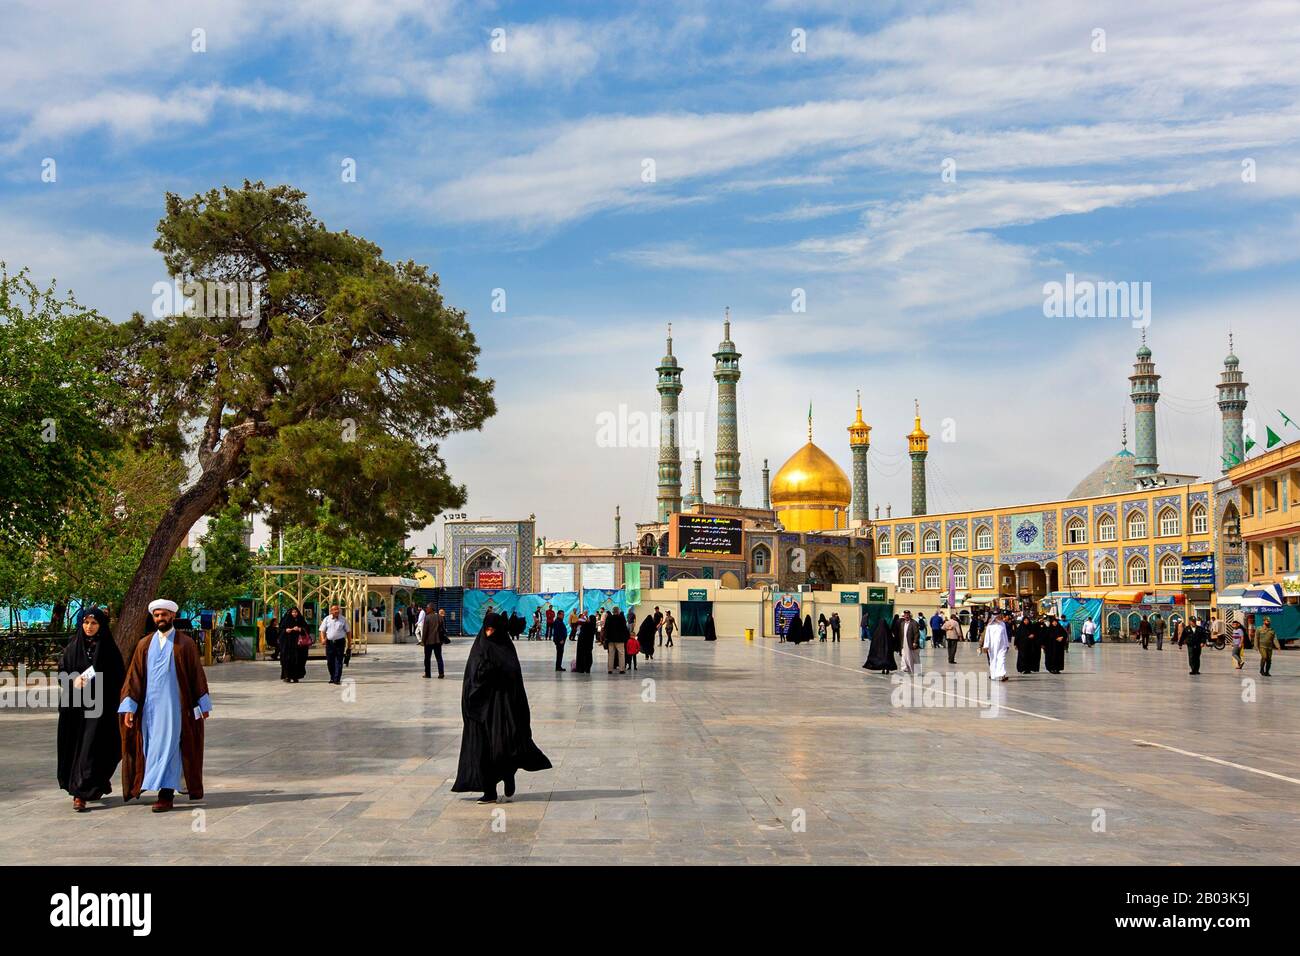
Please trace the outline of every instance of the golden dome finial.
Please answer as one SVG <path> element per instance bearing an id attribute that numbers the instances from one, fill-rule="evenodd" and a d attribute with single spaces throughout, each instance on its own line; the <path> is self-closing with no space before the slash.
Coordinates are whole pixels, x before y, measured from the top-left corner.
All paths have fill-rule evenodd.
<path id="1" fill-rule="evenodd" d="M 925 453 L 928 448 L 928 434 L 921 428 L 921 419 L 919 411 L 919 400 L 915 400 L 915 409 L 914 430 L 908 435 L 909 445 L 909 451 L 913 453 Z"/>
<path id="2" fill-rule="evenodd" d="M 848 428 L 851 446 L 869 445 L 871 427 L 864 422 L 862 415 L 860 388 L 857 392 L 857 402 L 855 419 Z"/>

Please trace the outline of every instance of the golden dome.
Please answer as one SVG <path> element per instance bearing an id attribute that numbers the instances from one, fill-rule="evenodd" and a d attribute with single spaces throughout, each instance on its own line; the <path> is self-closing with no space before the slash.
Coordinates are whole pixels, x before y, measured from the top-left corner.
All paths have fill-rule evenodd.
<path id="1" fill-rule="evenodd" d="M 823 451 L 810 441 L 785 462 L 772 479 L 770 497 L 773 509 L 811 504 L 847 508 L 852 498 L 851 482 L 843 470 Z"/>

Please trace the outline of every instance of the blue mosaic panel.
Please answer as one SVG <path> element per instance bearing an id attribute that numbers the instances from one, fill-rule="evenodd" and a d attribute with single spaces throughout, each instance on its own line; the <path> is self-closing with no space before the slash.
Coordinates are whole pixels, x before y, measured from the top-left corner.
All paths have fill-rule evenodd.
<path id="1" fill-rule="evenodd" d="M 1117 518 L 1117 508 L 1115 502 L 1110 502 L 1093 505 L 1093 512 L 1094 520 L 1104 514 L 1108 514 Z"/>
<path id="2" fill-rule="evenodd" d="M 1181 544 L 1175 543 L 1157 544 L 1155 551 L 1157 560 L 1165 554 L 1171 553 L 1182 556 L 1182 548 Z"/>
<path id="3" fill-rule="evenodd" d="M 1086 521 L 1088 518 L 1088 510 L 1087 506 L 1079 506 L 1077 507 L 1070 507 L 1062 509 L 1062 518 L 1063 524 L 1068 524 L 1069 520 L 1074 517 L 1081 517 Z"/>
<path id="4" fill-rule="evenodd" d="M 1133 512 L 1138 511 L 1145 515 L 1147 512 L 1147 502 L 1144 500 L 1128 501 L 1124 501 L 1123 514 L 1126 519 Z"/>
<path id="5" fill-rule="evenodd" d="M 1154 499 L 1154 509 L 1157 514 L 1166 506 L 1172 506 L 1181 516 L 1181 504 L 1182 500 L 1181 496 L 1175 495 L 1170 495 L 1166 496 L 1159 496 Z"/>
<path id="6" fill-rule="evenodd" d="M 1127 546 L 1123 548 L 1123 563 L 1125 567 L 1134 556 L 1140 555 L 1148 560 L 1148 566 L 1150 563 L 1150 556 L 1148 547 L 1144 546 Z"/>

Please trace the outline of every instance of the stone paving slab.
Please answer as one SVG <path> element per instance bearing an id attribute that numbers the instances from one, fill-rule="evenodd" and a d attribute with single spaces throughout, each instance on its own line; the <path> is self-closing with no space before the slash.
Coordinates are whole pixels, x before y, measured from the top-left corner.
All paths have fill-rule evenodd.
<path id="1" fill-rule="evenodd" d="M 857 642 L 802 645 L 685 639 L 629 675 L 555 673 L 550 643 L 519 642 L 537 741 L 556 766 L 549 772 L 521 775 L 514 803 L 485 808 L 450 790 L 460 746 L 459 678 L 470 641 L 458 640 L 447 650 L 448 680 L 423 681 L 418 647 L 375 647 L 347 671 L 354 697 L 326 684 L 323 664 L 314 661 L 306 683 L 282 685 L 276 663 L 227 663 L 207 671 L 216 709 L 207 729 L 206 797 L 167 816 L 113 797 L 78 816 L 54 783 L 54 712 L 0 710 L 0 862 L 85 864 L 685 864 L 1285 864 L 1300 861 L 1300 653 L 1279 654 L 1271 680 L 1231 669 L 1229 655 L 1208 650 L 1199 679 L 1189 679 L 1181 651 L 1122 646 L 1070 650 L 1066 674 L 1018 677 L 967 700 L 939 696 L 945 706 L 895 707 L 895 683 L 859 669 L 865 646 Z M 982 656 L 963 643 L 956 672 L 978 671 Z M 922 672 L 948 673 L 945 653 L 925 650 Z"/>

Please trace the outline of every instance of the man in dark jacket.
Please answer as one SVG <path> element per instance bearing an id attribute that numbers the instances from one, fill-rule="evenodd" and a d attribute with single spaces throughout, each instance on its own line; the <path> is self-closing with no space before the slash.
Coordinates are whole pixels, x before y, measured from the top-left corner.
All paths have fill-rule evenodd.
<path id="1" fill-rule="evenodd" d="M 425 606 L 419 638 L 424 647 L 424 678 L 431 678 L 431 655 L 436 657 L 438 668 L 438 679 L 444 679 L 444 666 L 442 654 L 442 645 L 448 642 L 445 621 L 445 612 L 440 609 L 435 613 L 434 605 L 430 603 Z"/>
<path id="2" fill-rule="evenodd" d="M 607 673 L 613 673 L 615 667 L 619 667 L 619 673 L 625 673 L 627 664 L 626 657 L 626 643 L 630 633 L 627 619 L 623 617 L 620 609 L 616 607 L 611 612 L 606 621 L 603 636 L 603 642 L 608 654 L 608 664 Z M 646 616 L 649 620 L 653 621 L 653 616 Z"/>
<path id="3" fill-rule="evenodd" d="M 1183 643 L 1186 648 L 1190 675 L 1199 675 L 1202 646 L 1208 638 L 1208 632 L 1198 617 L 1194 618 L 1188 627 L 1185 627 L 1182 635 Z"/>

